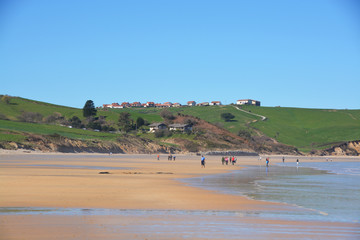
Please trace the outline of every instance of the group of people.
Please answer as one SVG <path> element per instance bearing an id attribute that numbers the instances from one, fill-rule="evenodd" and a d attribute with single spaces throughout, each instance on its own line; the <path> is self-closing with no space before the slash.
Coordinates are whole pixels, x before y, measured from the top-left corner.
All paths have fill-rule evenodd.
<path id="1" fill-rule="evenodd" d="M 266 166 L 268 167 L 270 162 L 269 157 L 267 157 L 266 160 Z M 296 161 L 297 167 L 299 164 L 299 159 L 297 159 Z M 285 163 L 285 157 L 282 157 L 282 162 Z M 258 160 L 261 161 L 261 155 Z"/>
<path id="2" fill-rule="evenodd" d="M 168 154 L 168 161 L 173 161 L 171 160 L 175 161 L 176 158 L 177 157 L 170 154 L 169 156 Z M 157 160 L 160 160 L 160 155 L 157 155 Z"/>
<path id="3" fill-rule="evenodd" d="M 229 163 L 233 165 L 237 162 L 237 158 L 234 156 L 226 157 L 228 156 L 223 156 L 221 159 L 222 165 L 226 165 L 224 164 L 228 165 Z"/>

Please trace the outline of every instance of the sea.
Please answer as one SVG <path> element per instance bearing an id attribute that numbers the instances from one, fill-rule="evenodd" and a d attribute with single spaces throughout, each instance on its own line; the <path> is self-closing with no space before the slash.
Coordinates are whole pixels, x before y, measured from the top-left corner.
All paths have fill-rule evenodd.
<path id="1" fill-rule="evenodd" d="M 294 207 L 293 210 L 282 212 L 272 212 L 262 213 L 263 217 L 295 220 L 316 221 L 347 222 L 356 223 L 360 223 L 360 162 L 347 162 L 325 161 L 323 162 L 303 162 L 298 165 L 294 162 L 279 163 L 268 167 L 262 165 L 254 166 L 246 166 L 242 169 L 223 174 L 199 177 L 183 180 L 189 185 L 220 192 L 228 194 L 241 195 L 249 198 L 258 200 L 282 203 Z"/>

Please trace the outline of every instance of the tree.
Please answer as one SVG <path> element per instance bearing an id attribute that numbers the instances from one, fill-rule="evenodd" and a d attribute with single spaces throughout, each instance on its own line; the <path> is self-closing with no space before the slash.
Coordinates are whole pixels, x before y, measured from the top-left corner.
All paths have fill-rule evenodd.
<path id="1" fill-rule="evenodd" d="M 229 122 L 236 117 L 232 114 L 230 113 L 222 113 L 221 116 L 221 118 L 227 122 Z"/>
<path id="2" fill-rule="evenodd" d="M 75 116 L 73 116 L 73 117 L 69 119 L 69 121 L 72 127 L 77 128 L 83 128 L 84 126 L 82 123 L 82 122 L 79 117 Z"/>
<path id="3" fill-rule="evenodd" d="M 96 116 L 97 111 L 92 100 L 87 100 L 87 101 L 84 106 L 83 109 L 83 116 L 86 117 Z"/>
<path id="4" fill-rule="evenodd" d="M 136 121 L 137 128 L 139 128 L 145 124 L 145 122 L 143 118 L 142 117 L 138 117 Z"/>
<path id="5" fill-rule="evenodd" d="M 118 124 L 121 129 L 126 132 L 129 132 L 132 128 L 132 123 L 130 117 L 131 116 L 130 113 L 126 112 L 122 112 L 119 117 Z"/>

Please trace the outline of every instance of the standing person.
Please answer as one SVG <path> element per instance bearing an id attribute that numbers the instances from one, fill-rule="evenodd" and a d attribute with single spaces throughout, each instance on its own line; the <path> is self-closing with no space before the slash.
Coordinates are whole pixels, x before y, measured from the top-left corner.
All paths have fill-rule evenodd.
<path id="1" fill-rule="evenodd" d="M 158 155 L 157 155 L 157 159 L 158 161 L 160 156 Z"/>
<path id="2" fill-rule="evenodd" d="M 285 159 L 283 155 L 282 161 L 284 164 Z"/>
<path id="3" fill-rule="evenodd" d="M 201 167 L 204 168 L 205 168 L 205 158 L 202 154 L 201 161 Z"/>
<path id="4" fill-rule="evenodd" d="M 235 157 L 233 155 L 232 160 L 232 165 L 236 164 L 235 163 Z"/>
<path id="5" fill-rule="evenodd" d="M 299 165 L 299 159 L 296 160 L 297 166 Z"/>
<path id="6" fill-rule="evenodd" d="M 173 156 L 173 161 L 175 161 L 176 157 L 177 156 Z"/>
<path id="7" fill-rule="evenodd" d="M 228 157 L 225 157 L 225 161 L 226 165 L 228 165 L 228 161 L 229 161 Z"/>
<path id="8" fill-rule="evenodd" d="M 261 161 L 261 157 L 260 155 L 258 160 Z"/>
<path id="9" fill-rule="evenodd" d="M 266 158 L 266 167 L 270 166 L 269 165 L 269 158 L 270 157 Z"/>
<path id="10" fill-rule="evenodd" d="M 225 161 L 225 157 L 223 156 L 221 160 L 222 161 L 222 165 L 224 165 Z"/>

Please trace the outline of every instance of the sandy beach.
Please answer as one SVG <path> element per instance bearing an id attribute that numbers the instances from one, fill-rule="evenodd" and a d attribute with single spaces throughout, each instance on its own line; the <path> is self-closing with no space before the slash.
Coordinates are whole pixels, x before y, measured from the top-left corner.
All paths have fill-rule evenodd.
<path id="1" fill-rule="evenodd" d="M 123 155 L 89 154 L 32 153 L 1 151 L 0 156 L 0 207 L 4 209 L 21 208 L 34 209 L 39 208 L 72 209 L 109 209 L 105 214 L 93 212 L 89 214 L 15 214 L 11 212 L 0 215 L 1 227 L 1 239 L 181 239 L 186 238 L 182 233 L 186 231 L 191 239 L 221 238 L 221 232 L 205 235 L 194 235 L 190 233 L 209 231 L 207 228 L 197 227 L 196 223 L 210 220 L 214 225 L 229 221 L 247 226 L 252 225 L 255 233 L 257 228 L 275 227 L 288 229 L 284 236 L 278 232 L 265 236 L 275 239 L 279 237 L 285 238 L 297 235 L 295 229 L 302 227 L 308 229 L 306 235 L 318 236 L 319 232 L 324 232 L 320 239 L 330 238 L 336 239 L 336 235 L 328 234 L 324 226 L 329 228 L 339 226 L 339 223 L 317 223 L 316 227 L 310 222 L 272 220 L 232 215 L 228 217 L 221 212 L 242 211 L 286 211 L 289 206 L 284 204 L 253 200 L 245 197 L 225 194 L 189 186 L 178 179 L 223 173 L 239 169 L 244 165 L 259 165 L 258 157 L 239 157 L 236 166 L 221 165 L 220 156 L 206 156 L 206 168 L 201 168 L 199 155 L 176 155 L 176 161 L 167 161 L 167 155 L 160 155 L 160 160 L 157 160 L 157 155 Z M 156 230 L 155 226 L 162 226 L 167 229 L 174 225 L 187 227 L 167 232 Z M 234 236 L 235 239 L 252 239 L 251 231 L 249 234 Z M 301 158 L 301 161 L 323 161 L 325 158 Z M 280 156 L 271 156 L 271 163 L 282 161 Z M 349 224 L 343 226 L 359 227 L 359 223 Z M 122 210 L 119 214 L 111 214 L 111 208 L 115 211 Z M 121 231 L 114 226 L 122 226 Z M 99 174 L 106 171 L 110 174 Z M 189 221 L 195 223 L 189 225 Z"/>

